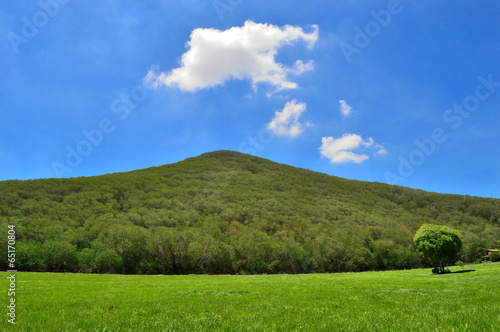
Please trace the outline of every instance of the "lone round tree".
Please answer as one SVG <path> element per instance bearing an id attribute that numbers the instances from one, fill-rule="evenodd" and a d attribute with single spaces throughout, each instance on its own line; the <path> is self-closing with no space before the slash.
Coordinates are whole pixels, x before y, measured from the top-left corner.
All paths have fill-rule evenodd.
<path id="1" fill-rule="evenodd" d="M 446 264 L 452 264 L 456 262 L 458 258 L 458 254 L 462 248 L 463 243 L 461 233 L 454 229 L 445 226 L 428 224 L 423 224 L 417 232 L 414 238 L 414 242 L 417 250 L 423 253 L 424 257 L 432 263 L 438 273 L 446 273 L 444 268 Z"/>

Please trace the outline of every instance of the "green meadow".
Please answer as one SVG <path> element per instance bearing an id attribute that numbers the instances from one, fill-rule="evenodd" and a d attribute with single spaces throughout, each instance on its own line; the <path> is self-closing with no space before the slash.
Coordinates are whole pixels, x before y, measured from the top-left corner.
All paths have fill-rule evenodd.
<path id="1" fill-rule="evenodd" d="M 115 275 L 21 272 L 16 274 L 16 325 L 8 324 L 5 314 L 0 327 L 6 331 L 242 331 L 497 331 L 500 324 L 500 262 L 451 268 L 452 273 L 444 275 L 432 275 L 430 269 L 421 269 L 397 271 L 327 274 L 225 275 Z M 8 303 L 6 272 L 0 272 L 5 290 L 2 297 L 4 305 Z"/>

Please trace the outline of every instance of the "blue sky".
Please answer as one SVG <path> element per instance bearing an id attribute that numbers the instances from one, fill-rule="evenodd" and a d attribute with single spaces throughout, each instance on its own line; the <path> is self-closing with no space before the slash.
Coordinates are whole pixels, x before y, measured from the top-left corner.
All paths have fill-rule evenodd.
<path id="1" fill-rule="evenodd" d="M 454 1 L 273 1 L 220 0 L 214 1 L 91 1 L 44 0 L 0 3 L 0 180 L 87 176 L 126 171 L 171 163 L 209 151 L 225 149 L 250 153 L 278 162 L 351 179 L 391 183 L 436 192 L 500 197 L 499 119 L 500 99 L 500 36 L 499 3 L 488 1 L 461 3 Z"/>

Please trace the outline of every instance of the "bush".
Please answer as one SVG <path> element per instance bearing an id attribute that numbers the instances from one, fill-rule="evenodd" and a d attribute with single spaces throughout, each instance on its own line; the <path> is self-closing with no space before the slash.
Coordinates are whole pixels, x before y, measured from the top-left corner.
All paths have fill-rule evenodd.
<path id="1" fill-rule="evenodd" d="M 491 252 L 489 256 L 490 261 L 493 262 L 500 262 L 500 252 Z"/>
<path id="2" fill-rule="evenodd" d="M 88 248 L 84 248 L 83 250 L 77 252 L 78 266 L 79 272 L 89 273 L 93 272 L 93 268 L 92 263 L 95 256 L 96 258 L 96 251 L 93 249 Z"/>
<path id="3" fill-rule="evenodd" d="M 65 242 L 47 241 L 41 247 L 40 253 L 44 263 L 44 265 L 48 271 L 67 272 L 74 272 L 77 270 L 78 262 L 76 252 L 76 247 L 73 245 Z"/>
<path id="4" fill-rule="evenodd" d="M 111 249 L 105 249 L 102 251 L 97 253 L 92 262 L 92 271 L 99 273 L 120 273 L 122 269 L 123 265 L 123 258 L 117 254 L 115 250 Z"/>
<path id="5" fill-rule="evenodd" d="M 16 247 L 17 253 L 16 257 L 17 257 L 16 263 L 19 270 L 28 271 L 46 271 L 45 260 L 39 247 L 37 243 L 25 242 L 18 242 Z"/>

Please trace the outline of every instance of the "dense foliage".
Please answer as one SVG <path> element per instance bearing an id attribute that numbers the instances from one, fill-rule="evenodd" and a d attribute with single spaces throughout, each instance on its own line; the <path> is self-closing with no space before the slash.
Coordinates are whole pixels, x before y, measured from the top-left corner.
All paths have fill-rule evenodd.
<path id="1" fill-rule="evenodd" d="M 445 266 L 447 265 L 454 264 L 458 259 L 458 255 L 461 250 L 463 245 L 462 236 L 457 230 L 441 225 L 424 224 L 419 229 L 414 238 L 416 249 L 423 254 L 425 259 L 428 259 L 438 273 L 445 273 Z"/>
<path id="2" fill-rule="evenodd" d="M 217 151 L 173 164 L 130 172 L 93 177 L 0 182 L 0 227 L 7 233 L 7 225 L 17 225 L 17 269 L 29 271 L 70 271 L 106 273 L 184 274 L 189 273 L 293 273 L 376 270 L 413 268 L 423 264 L 422 256 L 414 249 L 413 236 L 423 223 L 448 225 L 462 232 L 464 247 L 459 258 L 466 263 L 482 258 L 485 248 L 500 248 L 500 200 L 466 196 L 437 194 L 390 185 L 349 180 L 279 164 L 253 156 L 227 151 Z M 1 268 L 7 269 L 6 260 L 0 260 Z M 1 240 L 4 251 L 6 246 L 5 240 Z"/>

